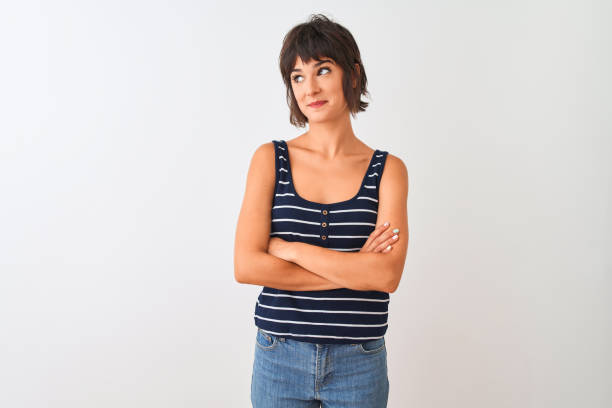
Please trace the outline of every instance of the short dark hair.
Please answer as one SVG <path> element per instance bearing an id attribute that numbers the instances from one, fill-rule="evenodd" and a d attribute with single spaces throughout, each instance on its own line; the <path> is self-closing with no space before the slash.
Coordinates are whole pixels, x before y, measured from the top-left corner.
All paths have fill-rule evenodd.
<path id="1" fill-rule="evenodd" d="M 343 91 L 349 110 L 353 117 L 360 111 L 365 111 L 369 103 L 361 100 L 361 95 L 370 96 L 367 87 L 367 78 L 358 47 L 351 33 L 344 27 L 321 14 L 313 14 L 307 22 L 296 25 L 285 35 L 279 58 L 280 71 L 286 87 L 286 94 L 287 102 L 290 108 L 290 123 L 295 126 L 304 127 L 308 121 L 307 117 L 302 113 L 294 96 L 291 84 L 291 72 L 298 56 L 305 62 L 311 59 L 318 61 L 327 57 L 332 59 L 343 71 Z M 352 88 L 352 78 L 357 78 L 357 86 Z M 355 69 L 356 62 L 359 67 L 359 72 Z"/>

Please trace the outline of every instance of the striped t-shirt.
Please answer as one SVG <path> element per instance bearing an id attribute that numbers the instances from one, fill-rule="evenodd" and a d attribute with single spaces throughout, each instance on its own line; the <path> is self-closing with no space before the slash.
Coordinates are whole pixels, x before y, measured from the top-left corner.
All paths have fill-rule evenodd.
<path id="1" fill-rule="evenodd" d="M 360 343 L 383 337 L 387 329 L 389 294 L 381 291 L 359 291 L 346 288 L 312 291 L 290 291 L 267 287 L 263 287 L 256 302 L 254 318 L 255 325 L 265 332 L 299 341 L 322 344 L 331 343 Z M 378 190 L 388 152 L 377 150 L 373 153 L 357 194 L 352 198 L 344 201 L 328 204 L 313 202 L 300 197 L 294 188 L 287 142 L 274 140 L 276 178 L 271 213 L 271 236 L 281 238 L 287 241 L 298 241 L 338 251 L 359 252 L 376 226 L 378 205 Z M 372 279 L 376 279 L 376 271 L 372 270 Z"/>

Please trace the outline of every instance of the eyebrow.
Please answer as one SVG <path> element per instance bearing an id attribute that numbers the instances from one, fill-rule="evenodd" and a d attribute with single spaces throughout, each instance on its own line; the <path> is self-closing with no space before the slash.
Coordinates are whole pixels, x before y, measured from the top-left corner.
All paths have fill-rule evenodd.
<path id="1" fill-rule="evenodd" d="M 314 67 L 316 67 L 324 63 L 328 62 L 333 64 L 333 61 L 326 59 L 324 59 L 314 64 Z M 291 72 L 292 73 L 296 71 L 297 71 L 301 72 L 302 70 L 298 68 L 294 68 Z"/>

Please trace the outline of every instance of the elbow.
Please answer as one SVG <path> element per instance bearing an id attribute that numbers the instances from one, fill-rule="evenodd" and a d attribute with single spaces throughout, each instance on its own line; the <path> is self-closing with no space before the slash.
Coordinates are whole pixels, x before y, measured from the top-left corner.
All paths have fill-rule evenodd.
<path id="1" fill-rule="evenodd" d="M 393 293 L 398 289 L 401 277 L 403 270 L 403 266 L 402 264 L 402 268 L 391 268 L 390 273 L 390 277 L 388 281 L 384 291 L 388 293 Z"/>
<path id="2" fill-rule="evenodd" d="M 242 270 L 240 267 L 240 266 L 235 260 L 234 263 L 234 278 L 237 283 L 244 283 L 243 271 Z"/>
<path id="3" fill-rule="evenodd" d="M 385 292 L 390 293 L 394 293 L 397 289 L 399 285 L 399 283 L 392 282 L 389 286 L 388 284 L 386 291 L 385 289 Z"/>
<path id="4" fill-rule="evenodd" d="M 239 268 L 237 264 L 234 264 L 234 278 L 237 283 L 245 283 L 245 281 L 242 270 L 240 269 Z"/>
<path id="5" fill-rule="evenodd" d="M 237 283 L 246 284 L 255 284 L 255 280 L 257 267 L 260 263 L 261 252 L 255 251 L 243 251 L 234 254 L 234 278 Z"/>
<path id="6" fill-rule="evenodd" d="M 395 292 L 397 289 L 397 285 L 392 281 L 388 281 L 384 286 L 384 287 L 378 289 L 378 290 L 389 294 Z"/>
<path id="7" fill-rule="evenodd" d="M 399 277 L 401 272 L 395 263 L 388 258 L 379 258 L 382 259 L 376 262 L 378 263 L 388 261 L 381 269 L 383 273 L 379 276 L 383 277 L 381 279 L 377 279 L 375 285 L 373 281 L 370 281 L 369 288 L 364 290 L 373 290 L 388 293 L 392 293 L 396 291 L 399 284 Z M 382 257 L 388 257 L 389 255 L 385 254 L 381 254 Z"/>
<path id="8" fill-rule="evenodd" d="M 250 272 L 252 272 L 252 263 L 250 268 L 249 265 L 250 264 L 241 262 L 242 263 L 234 263 L 234 278 L 237 283 L 244 284 L 250 284 L 252 283 L 250 275 Z"/>
<path id="9" fill-rule="evenodd" d="M 248 265 L 248 259 L 244 256 L 235 255 L 234 260 L 234 278 L 237 283 L 245 284 L 249 283 L 248 281 L 247 272 L 249 268 L 244 266 Z"/>

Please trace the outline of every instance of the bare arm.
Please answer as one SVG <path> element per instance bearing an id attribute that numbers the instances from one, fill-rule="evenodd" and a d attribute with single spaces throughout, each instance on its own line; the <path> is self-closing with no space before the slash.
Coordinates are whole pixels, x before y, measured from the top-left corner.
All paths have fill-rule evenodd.
<path id="1" fill-rule="evenodd" d="M 372 290 L 390 292 L 391 280 L 391 270 L 392 266 L 390 254 L 374 253 L 363 253 L 359 252 L 353 253 L 342 252 L 300 242 L 287 242 L 290 248 L 287 252 L 290 261 L 307 268 L 315 273 L 349 289 L 358 290 Z"/>
<path id="2" fill-rule="evenodd" d="M 254 253 L 249 256 L 249 269 L 250 273 L 239 282 L 243 283 L 270 287 L 283 290 L 304 291 L 335 289 L 343 287 L 343 286 L 311 272 L 294 263 L 286 261 L 269 254 L 259 253 Z"/>
<path id="3" fill-rule="evenodd" d="M 342 286 L 293 263 L 267 253 L 270 237 L 271 209 L 275 184 L 275 155 L 273 142 L 269 142 L 260 146 L 253 155 L 248 172 L 245 193 L 236 229 L 234 249 L 234 276 L 236 281 L 240 283 L 265 286 L 285 290 L 307 291 L 332 289 L 341 288 Z"/>
<path id="4" fill-rule="evenodd" d="M 407 203 L 408 183 L 407 170 L 401 159 L 388 154 L 386 166 L 380 185 L 378 217 L 377 224 L 389 221 L 393 229 L 398 227 L 403 237 L 395 243 L 393 251 L 386 254 L 382 253 L 361 252 L 353 253 L 341 252 L 300 242 L 294 242 L 278 243 L 286 246 L 286 250 L 280 252 L 287 255 L 284 259 L 295 263 L 333 282 L 354 290 L 374 290 L 392 293 L 397 289 L 404 267 L 408 243 Z"/>

